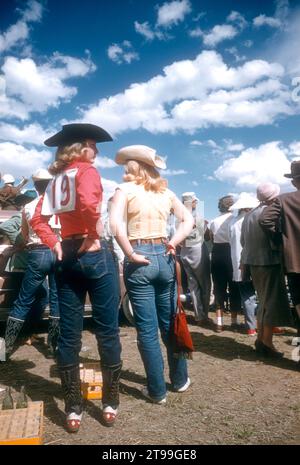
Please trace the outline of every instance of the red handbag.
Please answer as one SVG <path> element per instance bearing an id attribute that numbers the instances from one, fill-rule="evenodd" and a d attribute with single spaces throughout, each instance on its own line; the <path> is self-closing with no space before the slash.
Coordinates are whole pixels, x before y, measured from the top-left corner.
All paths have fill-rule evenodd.
<path id="1" fill-rule="evenodd" d="M 173 349 L 174 357 L 181 358 L 192 359 L 192 353 L 194 349 L 192 338 L 187 324 L 186 315 L 183 308 L 180 298 L 180 294 L 182 286 L 181 281 L 181 273 L 180 264 L 175 257 L 176 276 L 177 284 L 177 306 L 173 321 L 171 332 L 171 341 Z"/>

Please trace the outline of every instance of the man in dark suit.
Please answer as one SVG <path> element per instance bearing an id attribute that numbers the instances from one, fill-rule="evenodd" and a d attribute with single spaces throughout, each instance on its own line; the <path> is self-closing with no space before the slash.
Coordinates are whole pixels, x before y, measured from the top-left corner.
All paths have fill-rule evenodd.
<path id="1" fill-rule="evenodd" d="M 291 162 L 291 173 L 285 174 L 284 176 L 291 179 L 292 184 L 296 187 L 297 191 L 283 194 L 277 197 L 273 203 L 264 209 L 260 217 L 259 222 L 261 226 L 271 237 L 275 243 L 282 243 L 283 249 L 283 254 L 284 266 L 288 279 L 291 298 L 295 307 L 298 317 L 298 336 L 300 336 L 300 243 L 299 239 L 300 235 L 300 160 Z"/>

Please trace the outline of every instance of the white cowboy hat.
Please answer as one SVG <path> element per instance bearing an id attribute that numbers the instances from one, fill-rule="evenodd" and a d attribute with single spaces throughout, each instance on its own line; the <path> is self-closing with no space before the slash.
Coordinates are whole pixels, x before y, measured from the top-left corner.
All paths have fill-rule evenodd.
<path id="1" fill-rule="evenodd" d="M 183 202 L 188 201 L 199 201 L 199 200 L 194 192 L 184 192 L 182 195 L 182 200 Z"/>
<path id="2" fill-rule="evenodd" d="M 126 162 L 130 160 L 134 160 L 142 162 L 150 166 L 162 169 L 166 169 L 166 165 L 164 161 L 161 157 L 156 154 L 156 150 L 144 145 L 133 145 L 127 146 L 122 148 L 116 153 L 115 162 L 121 165 L 126 164 Z"/>
<path id="3" fill-rule="evenodd" d="M 242 192 L 237 200 L 229 209 L 229 211 L 231 211 L 249 208 L 249 209 L 256 208 L 259 204 L 259 203 L 258 199 L 251 194 L 250 193 Z"/>
<path id="4" fill-rule="evenodd" d="M 32 176 L 33 181 L 44 180 L 51 180 L 53 177 L 49 172 L 47 169 L 41 168 L 37 170 Z"/>
<path id="5" fill-rule="evenodd" d="M 2 176 L 2 180 L 4 184 L 10 183 L 14 183 L 15 182 L 15 178 L 10 174 L 5 174 Z"/>

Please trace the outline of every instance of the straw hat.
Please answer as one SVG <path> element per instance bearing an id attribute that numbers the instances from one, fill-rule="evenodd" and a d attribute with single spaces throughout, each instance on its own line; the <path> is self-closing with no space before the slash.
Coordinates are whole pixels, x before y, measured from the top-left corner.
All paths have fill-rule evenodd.
<path id="1" fill-rule="evenodd" d="M 256 197 L 253 196 L 253 194 L 245 193 L 247 192 L 242 192 L 239 196 L 238 200 L 229 208 L 229 211 L 231 211 L 243 209 L 249 209 L 255 208 L 257 207 L 259 203 Z"/>
<path id="2" fill-rule="evenodd" d="M 51 180 L 53 177 L 49 172 L 47 169 L 41 168 L 37 170 L 32 176 L 33 181 L 46 180 Z"/>
<path id="3" fill-rule="evenodd" d="M 184 192 L 182 195 L 182 200 L 183 202 L 190 201 L 199 201 L 199 200 L 194 192 Z"/>
<path id="4" fill-rule="evenodd" d="M 125 165 L 127 161 L 132 160 L 139 161 L 144 163 L 150 166 L 161 169 L 166 169 L 166 165 L 164 161 L 160 156 L 156 154 L 156 150 L 147 146 L 143 145 L 130 145 L 132 146 L 127 146 L 120 149 L 117 153 L 115 159 L 116 164 Z"/>

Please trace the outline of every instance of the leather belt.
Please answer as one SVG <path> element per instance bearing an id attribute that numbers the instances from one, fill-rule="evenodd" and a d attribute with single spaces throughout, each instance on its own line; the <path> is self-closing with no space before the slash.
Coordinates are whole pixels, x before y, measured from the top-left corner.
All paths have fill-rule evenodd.
<path id="1" fill-rule="evenodd" d="M 45 249 L 49 249 L 49 247 L 44 244 L 28 244 L 26 247 L 27 250 L 36 250 L 41 249 L 41 250 Z"/>
<path id="2" fill-rule="evenodd" d="M 159 237 L 161 238 L 143 239 L 138 239 L 128 241 L 130 242 L 132 246 L 137 246 L 145 244 L 166 244 L 167 242 L 167 238 L 165 238 Z"/>
<path id="3" fill-rule="evenodd" d="M 70 240 L 79 239 L 83 239 L 89 236 L 87 235 L 89 234 L 74 234 L 76 235 L 71 235 L 67 237 L 66 237 L 62 240 Z"/>

